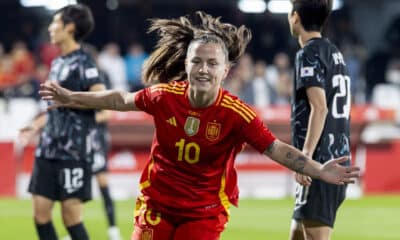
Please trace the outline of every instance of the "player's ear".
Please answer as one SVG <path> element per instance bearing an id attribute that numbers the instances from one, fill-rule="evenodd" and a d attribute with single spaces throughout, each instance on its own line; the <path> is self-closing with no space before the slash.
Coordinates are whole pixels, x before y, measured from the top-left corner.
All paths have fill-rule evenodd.
<path id="1" fill-rule="evenodd" d="M 227 62 L 224 70 L 223 80 L 226 78 L 230 70 L 231 66 L 231 65 L 228 61 L 228 64 Z"/>
<path id="2" fill-rule="evenodd" d="M 300 23 L 300 17 L 297 11 L 293 11 L 292 14 L 293 19 L 293 23 L 296 24 Z"/>
<path id="3" fill-rule="evenodd" d="M 74 31 L 75 33 L 76 28 L 74 23 L 69 23 L 65 25 L 65 28 L 67 31 L 68 32 L 73 36 L 74 36 Z"/>

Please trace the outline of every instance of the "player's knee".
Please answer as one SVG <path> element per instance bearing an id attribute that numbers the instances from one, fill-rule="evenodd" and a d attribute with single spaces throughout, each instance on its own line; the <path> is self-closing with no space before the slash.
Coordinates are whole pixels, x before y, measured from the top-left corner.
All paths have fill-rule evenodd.
<path id="1" fill-rule="evenodd" d="M 33 216 L 36 223 L 43 224 L 47 223 L 52 220 L 51 219 L 51 214 L 53 206 L 53 205 L 52 201 L 48 199 L 41 196 L 34 195 L 33 198 Z"/>
<path id="2" fill-rule="evenodd" d="M 299 229 L 292 229 L 290 235 L 289 239 L 292 240 L 307 240 L 305 239 L 309 240 L 309 239 L 305 237 L 305 234 L 303 230 Z"/>
<path id="3" fill-rule="evenodd" d="M 71 226 L 80 223 L 82 220 L 82 206 L 73 204 L 68 204 L 62 203 L 62 217 L 63 221 L 66 226 Z"/>
<path id="4" fill-rule="evenodd" d="M 291 230 L 294 231 L 298 231 L 303 232 L 304 230 L 303 224 L 302 221 L 297 221 L 299 220 L 292 219 L 291 226 Z"/>
<path id="5" fill-rule="evenodd" d="M 81 222 L 82 222 L 82 218 L 81 214 L 72 212 L 64 211 L 62 213 L 62 218 L 64 225 L 68 227 L 68 226 L 72 226 L 77 224 Z"/>
<path id="6" fill-rule="evenodd" d="M 49 211 L 36 211 L 35 209 L 34 214 L 34 221 L 39 224 L 45 224 L 51 221 L 51 212 Z"/>
<path id="7" fill-rule="evenodd" d="M 51 208 L 35 207 L 33 213 L 35 222 L 40 224 L 44 224 L 49 222 L 50 220 L 51 222 Z"/>
<path id="8" fill-rule="evenodd" d="M 293 219 L 291 225 L 290 237 L 288 238 L 291 240 L 305 240 L 306 238 L 303 225 L 301 221 L 298 221 Z"/>

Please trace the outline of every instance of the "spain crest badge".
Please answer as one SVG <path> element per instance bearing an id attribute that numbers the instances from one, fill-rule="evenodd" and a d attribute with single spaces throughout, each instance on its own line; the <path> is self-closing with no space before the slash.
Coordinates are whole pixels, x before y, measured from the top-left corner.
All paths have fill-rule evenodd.
<path id="1" fill-rule="evenodd" d="M 211 141 L 216 141 L 219 137 L 221 128 L 221 124 L 219 123 L 212 122 L 208 122 L 207 124 L 206 131 L 206 138 Z"/>

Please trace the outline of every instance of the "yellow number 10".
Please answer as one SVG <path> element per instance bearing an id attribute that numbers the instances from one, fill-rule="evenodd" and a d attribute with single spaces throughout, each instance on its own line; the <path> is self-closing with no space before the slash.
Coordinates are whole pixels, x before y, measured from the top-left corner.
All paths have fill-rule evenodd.
<path id="1" fill-rule="evenodd" d="M 180 139 L 180 141 L 176 142 L 175 146 L 178 147 L 178 161 L 182 161 L 184 159 L 187 163 L 192 164 L 199 162 L 200 151 L 200 147 L 197 143 L 193 142 L 192 142 L 185 144 L 185 139 Z"/>

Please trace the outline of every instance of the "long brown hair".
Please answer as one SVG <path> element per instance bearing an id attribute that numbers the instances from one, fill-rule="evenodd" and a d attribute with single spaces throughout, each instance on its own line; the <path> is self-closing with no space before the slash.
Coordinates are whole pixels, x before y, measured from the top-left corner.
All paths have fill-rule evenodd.
<path id="1" fill-rule="evenodd" d="M 159 38 L 155 49 L 148 58 L 143 67 L 143 81 L 146 85 L 162 82 L 167 82 L 173 80 L 182 80 L 186 79 L 185 65 L 184 63 L 187 51 L 191 43 L 195 41 L 208 42 L 214 42 L 219 43 L 227 55 L 227 58 L 230 63 L 236 62 L 244 52 L 247 45 L 251 38 L 251 31 L 243 25 L 238 28 L 232 24 L 220 22 L 220 17 L 216 18 L 199 10 L 196 14 L 200 20 L 198 25 L 185 16 L 175 19 L 151 19 L 151 24 L 148 32 L 157 31 Z"/>

